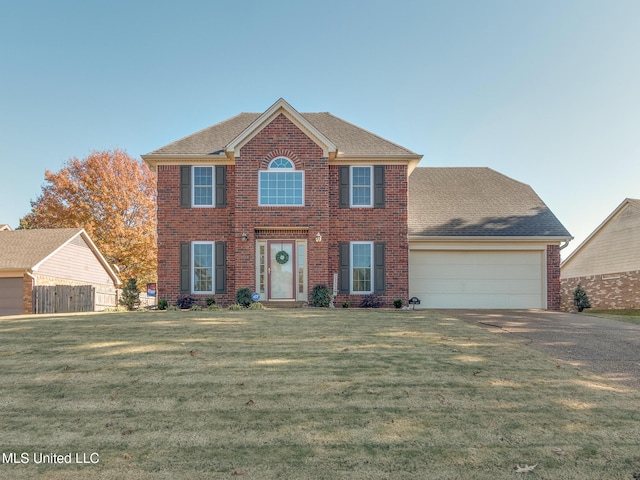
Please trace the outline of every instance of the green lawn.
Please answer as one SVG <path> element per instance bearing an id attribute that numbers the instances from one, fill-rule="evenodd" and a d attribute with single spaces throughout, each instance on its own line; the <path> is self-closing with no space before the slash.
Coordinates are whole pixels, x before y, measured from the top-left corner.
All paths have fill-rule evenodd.
<path id="1" fill-rule="evenodd" d="M 640 309 L 612 310 L 597 310 L 587 309 L 582 312 L 584 314 L 626 322 L 640 325 Z"/>
<path id="2" fill-rule="evenodd" d="M 428 311 L 297 309 L 293 310 L 118 313 L 59 316 L 0 317 L 1 407 L 2 460 L 0 478 L 95 479 L 194 479 L 203 478 L 286 479 L 632 479 L 640 470 L 640 392 L 625 388 L 462 321 Z M 50 452 L 98 464 L 33 463 Z M 29 464 L 9 464 L 10 453 L 26 454 Z M 529 473 L 516 473 L 516 467 L 536 467 Z"/>

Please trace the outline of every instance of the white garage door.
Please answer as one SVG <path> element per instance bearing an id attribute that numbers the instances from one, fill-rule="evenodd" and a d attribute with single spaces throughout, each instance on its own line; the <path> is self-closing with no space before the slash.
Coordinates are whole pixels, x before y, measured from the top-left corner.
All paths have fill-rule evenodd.
<path id="1" fill-rule="evenodd" d="M 421 308 L 499 308 L 511 309 L 546 308 L 543 293 L 544 283 L 544 251 L 426 251 L 415 250 L 410 252 L 409 278 L 410 296 L 417 296 L 421 301 Z"/>
<path id="2" fill-rule="evenodd" d="M 9 315 L 22 314 L 23 312 L 22 300 L 23 292 L 23 278 L 0 278 L 0 315 Z"/>

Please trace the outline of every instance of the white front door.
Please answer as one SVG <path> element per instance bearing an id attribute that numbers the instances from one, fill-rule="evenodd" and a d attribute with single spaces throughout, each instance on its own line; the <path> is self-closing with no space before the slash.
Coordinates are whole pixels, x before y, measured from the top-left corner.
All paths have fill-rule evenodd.
<path id="1" fill-rule="evenodd" d="M 296 256 L 295 241 L 291 240 L 283 241 L 267 241 L 268 257 L 267 279 L 268 285 L 268 300 L 295 300 L 296 260 Z"/>

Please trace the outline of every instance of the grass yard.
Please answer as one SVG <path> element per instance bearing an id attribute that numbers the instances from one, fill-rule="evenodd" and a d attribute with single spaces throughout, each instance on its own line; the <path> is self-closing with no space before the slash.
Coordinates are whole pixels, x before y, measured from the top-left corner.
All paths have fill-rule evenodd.
<path id="1" fill-rule="evenodd" d="M 118 313 L 0 318 L 2 478 L 103 479 L 419 479 L 633 479 L 640 471 L 640 392 L 622 387 L 459 320 L 429 311 L 297 309 L 293 310 Z M 25 455 L 29 463 L 8 463 Z M 54 464 L 51 453 L 64 456 Z"/>
<path id="2" fill-rule="evenodd" d="M 611 319 L 635 324 L 640 325 L 640 309 L 612 310 L 598 310 L 586 309 L 581 313 L 588 315 Z"/>

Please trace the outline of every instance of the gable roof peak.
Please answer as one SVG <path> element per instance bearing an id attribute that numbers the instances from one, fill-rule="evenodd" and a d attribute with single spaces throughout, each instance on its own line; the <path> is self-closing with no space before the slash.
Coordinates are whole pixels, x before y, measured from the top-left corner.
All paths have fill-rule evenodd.
<path id="1" fill-rule="evenodd" d="M 635 209 L 640 209 L 640 200 L 627 197 L 579 244 L 561 263 L 561 268 L 565 266 L 572 261 L 573 258 L 578 256 L 578 253 L 582 250 L 597 236 L 599 232 L 603 230 L 609 222 L 619 215 L 623 213 L 627 206 L 630 206 Z"/>
<path id="2" fill-rule="evenodd" d="M 81 237 L 113 280 L 116 285 L 121 283 L 116 274 L 83 228 L 76 227 L 72 228 L 26 229 L 0 231 L 0 270 L 13 270 L 36 271 L 43 263 L 76 238 Z"/>
<path id="3" fill-rule="evenodd" d="M 282 98 L 262 113 L 244 112 L 191 134 L 142 156 L 154 171 L 159 164 L 168 164 L 201 161 L 210 161 L 233 164 L 242 147 L 279 115 L 283 115 L 320 147 L 325 157 L 332 161 L 339 161 L 367 159 L 390 159 L 408 162 L 410 173 L 423 156 L 349 122 L 328 112 L 299 112 Z"/>
<path id="4" fill-rule="evenodd" d="M 299 128 L 303 131 L 322 148 L 324 156 L 329 157 L 334 157 L 337 153 L 337 146 L 330 140 L 287 102 L 282 97 L 260 115 L 239 134 L 226 145 L 225 150 L 228 157 L 232 158 L 239 155 L 240 148 L 250 140 L 275 118 L 282 113 Z"/>

